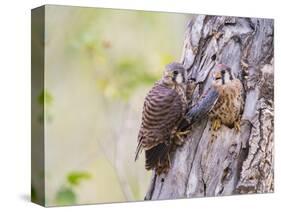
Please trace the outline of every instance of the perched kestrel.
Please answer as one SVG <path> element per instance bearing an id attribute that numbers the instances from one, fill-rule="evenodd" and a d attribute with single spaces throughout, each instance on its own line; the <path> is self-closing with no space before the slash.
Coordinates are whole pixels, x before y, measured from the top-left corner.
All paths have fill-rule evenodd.
<path id="1" fill-rule="evenodd" d="M 240 121 L 243 110 L 244 101 L 243 98 L 243 86 L 240 80 L 234 76 L 230 68 L 223 64 L 218 64 L 215 70 L 212 75 L 213 79 L 211 87 L 208 90 L 198 101 L 196 105 L 191 108 L 187 113 L 184 120 L 181 124 L 181 128 L 185 128 L 200 119 L 207 114 L 212 122 L 212 130 L 215 131 L 219 130 L 222 124 L 227 126 L 230 128 L 235 128 L 238 132 L 240 129 Z"/>
<path id="2" fill-rule="evenodd" d="M 136 160 L 141 150 L 145 150 L 145 166 L 147 170 L 154 169 L 158 175 L 165 173 L 169 170 L 170 164 L 170 155 L 172 144 L 177 140 L 181 139 L 181 135 L 185 132 L 177 132 L 177 128 L 187 110 L 188 104 L 190 102 L 187 96 L 191 94 L 190 90 L 192 87 L 187 79 L 187 73 L 182 64 L 174 62 L 175 63 L 168 64 L 165 68 L 163 76 L 161 80 L 155 83 L 154 87 L 150 90 L 145 99 L 142 114 L 142 121 L 138 136 L 138 144 L 136 152 Z"/>

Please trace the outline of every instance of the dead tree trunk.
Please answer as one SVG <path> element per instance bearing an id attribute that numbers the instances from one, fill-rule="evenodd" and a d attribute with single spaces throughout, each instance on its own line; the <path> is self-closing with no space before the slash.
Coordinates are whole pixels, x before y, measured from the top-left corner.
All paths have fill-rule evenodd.
<path id="1" fill-rule="evenodd" d="M 188 137 L 184 146 L 177 149 L 172 160 L 172 166 L 168 174 L 164 176 L 153 175 L 151 183 L 145 199 L 167 199 L 191 197 L 218 196 L 245 193 L 254 193 L 273 192 L 273 181 L 274 177 L 273 162 L 273 129 L 274 125 L 273 114 L 274 110 L 273 106 L 274 72 L 273 64 L 274 60 L 273 45 L 273 20 L 268 19 L 206 16 L 200 15 L 188 22 L 182 60 L 186 69 L 199 83 L 193 95 L 193 103 L 209 88 L 211 80 L 210 75 L 216 63 L 223 63 L 231 67 L 233 72 L 243 83 L 245 94 L 245 102 L 241 125 L 241 130 L 239 134 L 233 129 L 223 126 L 217 133 L 217 138 L 212 142 L 210 129 L 210 122 L 207 117 L 192 126 L 192 134 Z"/>

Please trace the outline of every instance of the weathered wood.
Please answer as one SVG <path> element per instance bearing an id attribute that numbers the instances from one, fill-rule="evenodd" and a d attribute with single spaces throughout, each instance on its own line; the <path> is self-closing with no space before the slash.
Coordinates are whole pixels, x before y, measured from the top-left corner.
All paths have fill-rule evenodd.
<path id="1" fill-rule="evenodd" d="M 192 132 L 183 147 L 177 149 L 172 159 L 172 167 L 167 175 L 159 176 L 153 174 L 151 183 L 145 199 L 167 199 L 191 197 L 216 196 L 244 193 L 255 193 L 272 192 L 274 187 L 273 180 L 274 176 L 273 163 L 273 111 L 273 88 L 274 77 L 273 64 L 274 60 L 273 51 L 273 20 L 267 19 L 210 16 L 198 15 L 187 24 L 186 38 L 184 44 L 182 60 L 186 69 L 199 83 L 193 95 L 193 104 L 210 86 L 211 80 L 210 75 L 216 63 L 223 63 L 231 67 L 234 73 L 243 83 L 245 95 L 245 102 L 241 125 L 241 130 L 239 134 L 233 129 L 224 126 L 218 131 L 216 140 L 211 139 L 210 123 L 207 117 L 201 120 L 192 126 Z"/>

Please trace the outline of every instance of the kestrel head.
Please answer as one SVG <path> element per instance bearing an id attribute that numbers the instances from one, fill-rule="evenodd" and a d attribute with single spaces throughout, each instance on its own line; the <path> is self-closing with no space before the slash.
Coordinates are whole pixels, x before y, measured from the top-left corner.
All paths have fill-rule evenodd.
<path id="1" fill-rule="evenodd" d="M 223 85 L 228 83 L 234 79 L 233 76 L 231 69 L 231 68 L 226 65 L 222 64 L 217 64 L 215 70 L 213 73 L 213 80 L 214 84 L 219 85 Z"/>
<path id="2" fill-rule="evenodd" d="M 185 69 L 184 68 L 182 64 L 177 62 L 175 62 L 168 64 L 165 68 L 163 78 L 164 83 L 169 84 L 167 85 L 172 85 L 181 84 L 185 83 L 187 78 Z"/>

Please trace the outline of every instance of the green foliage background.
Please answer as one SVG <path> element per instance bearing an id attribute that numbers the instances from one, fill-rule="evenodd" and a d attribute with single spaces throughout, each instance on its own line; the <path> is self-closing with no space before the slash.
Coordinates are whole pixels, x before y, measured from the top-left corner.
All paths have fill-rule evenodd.
<path id="1" fill-rule="evenodd" d="M 45 140 L 45 163 L 46 197 L 47 205 L 60 205 L 128 201 L 143 200 L 150 178 L 150 172 L 145 171 L 142 157 L 134 163 L 134 156 L 144 97 L 155 81 L 160 79 L 164 67 L 167 63 L 180 59 L 184 36 L 185 24 L 189 16 L 180 14 L 121 10 L 52 6 L 46 6 L 45 55 L 45 90 L 38 95 L 38 104 L 45 104 L 47 118 Z M 33 185 L 34 195 L 37 190 Z"/>

